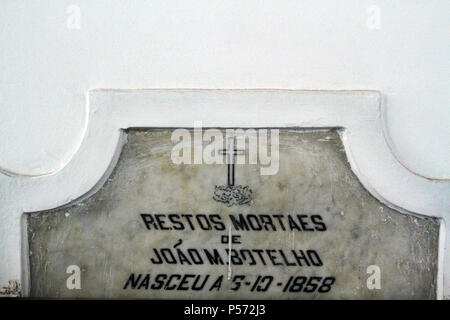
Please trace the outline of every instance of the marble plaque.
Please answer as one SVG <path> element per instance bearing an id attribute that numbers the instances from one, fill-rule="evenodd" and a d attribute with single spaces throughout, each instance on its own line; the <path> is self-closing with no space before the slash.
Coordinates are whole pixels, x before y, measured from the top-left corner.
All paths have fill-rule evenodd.
<path id="1" fill-rule="evenodd" d="M 115 169 L 103 187 L 94 195 L 65 208 L 28 214 L 28 232 L 31 287 L 31 297 L 141 298 L 158 299 L 436 299 L 439 224 L 437 220 L 402 214 L 382 204 L 367 192 L 350 169 L 337 131 L 282 130 L 279 137 L 280 171 L 274 175 L 260 175 L 260 165 L 234 165 L 233 182 L 241 195 L 230 205 L 226 187 L 230 177 L 227 165 L 176 165 L 171 160 L 171 130 L 131 130 L 127 134 L 127 140 Z M 80 267 L 79 288 L 68 285 L 72 275 L 70 266 Z M 372 282 L 374 276 L 379 277 L 379 284 L 374 286 Z"/>

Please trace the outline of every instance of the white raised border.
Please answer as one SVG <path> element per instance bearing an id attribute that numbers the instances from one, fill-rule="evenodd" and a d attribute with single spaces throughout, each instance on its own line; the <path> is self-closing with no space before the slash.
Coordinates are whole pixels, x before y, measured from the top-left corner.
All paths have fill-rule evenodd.
<path id="1" fill-rule="evenodd" d="M 103 184 L 115 165 L 125 139 L 123 129 L 135 127 L 193 127 L 195 121 L 202 121 L 203 127 L 282 128 L 339 128 L 347 156 L 352 169 L 366 189 L 375 197 L 390 207 L 407 214 L 440 217 L 442 221 L 450 219 L 450 183 L 446 181 L 431 180 L 416 174 L 397 161 L 395 150 L 391 150 L 389 136 L 384 121 L 381 94 L 375 91 L 311 91 L 289 90 L 219 90 L 173 89 L 123 90 L 98 89 L 89 91 L 87 95 L 88 118 L 83 140 L 78 150 L 64 167 L 48 175 L 33 177 L 0 173 L 0 286 L 6 286 L 9 280 L 21 279 L 23 295 L 27 295 L 29 290 L 28 253 L 25 224 L 22 220 L 23 213 L 45 210 L 59 207 L 95 193 Z M 450 236 L 445 240 L 444 224 L 441 224 L 438 287 L 437 298 L 450 295 Z M 450 224 L 446 222 L 447 233 Z M 445 246 L 447 250 L 444 258 Z"/>

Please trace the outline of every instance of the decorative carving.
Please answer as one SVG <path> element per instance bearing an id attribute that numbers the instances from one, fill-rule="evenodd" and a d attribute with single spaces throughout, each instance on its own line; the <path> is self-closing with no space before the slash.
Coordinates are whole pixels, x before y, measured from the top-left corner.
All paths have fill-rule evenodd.
<path id="1" fill-rule="evenodd" d="M 247 186 L 238 185 L 236 186 L 234 185 L 218 186 L 216 184 L 213 199 L 216 201 L 221 202 L 225 204 L 229 207 L 236 205 L 250 205 L 252 201 L 253 197 L 253 191 Z"/>

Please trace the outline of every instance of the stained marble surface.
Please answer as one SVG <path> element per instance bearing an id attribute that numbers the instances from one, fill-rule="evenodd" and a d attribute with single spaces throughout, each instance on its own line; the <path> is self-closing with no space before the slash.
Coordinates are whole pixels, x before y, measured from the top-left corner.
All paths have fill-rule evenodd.
<path id="1" fill-rule="evenodd" d="M 129 130 L 126 143 L 116 167 L 102 189 L 89 198 L 69 207 L 46 212 L 28 214 L 28 238 L 30 250 L 31 297 L 149 298 L 242 299 L 430 299 L 436 298 L 437 263 L 439 226 L 436 220 L 402 214 L 380 203 L 365 190 L 350 169 L 338 133 L 334 131 L 280 131 L 280 169 L 276 175 L 261 176 L 258 165 L 236 165 L 236 184 L 251 189 L 251 202 L 230 206 L 214 200 L 215 186 L 227 184 L 227 165 L 177 165 L 171 162 L 171 130 Z M 78 265 L 81 270 L 81 289 L 68 290 L 68 265 Z M 381 288 L 369 290 L 367 286 L 367 267 L 377 265 L 381 272 Z M 222 241 L 231 234 L 240 244 Z M 226 249 L 233 251 L 232 259 L 228 257 Z M 165 263 L 157 264 L 165 253 Z M 247 225 L 249 230 L 237 230 Z"/>

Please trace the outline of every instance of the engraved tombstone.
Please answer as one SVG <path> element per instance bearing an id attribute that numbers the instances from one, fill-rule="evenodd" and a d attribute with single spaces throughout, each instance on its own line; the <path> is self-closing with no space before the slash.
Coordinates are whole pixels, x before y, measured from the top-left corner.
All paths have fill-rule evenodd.
<path id="1" fill-rule="evenodd" d="M 163 108 L 159 119 L 141 119 L 128 122 L 120 130 L 119 144 L 114 149 L 114 156 L 95 185 L 64 204 L 26 213 L 26 229 L 29 293 L 30 297 L 188 299 L 438 299 L 442 271 L 439 266 L 441 226 L 439 217 L 420 215 L 391 205 L 363 184 L 361 172 L 353 165 L 343 128 L 364 119 L 369 123 L 378 115 L 352 113 L 348 120 L 338 117 L 334 104 L 338 109 L 353 104 L 362 104 L 362 110 L 380 99 L 376 93 L 350 93 L 323 95 L 285 93 L 280 100 L 285 104 L 297 105 L 296 99 L 305 100 L 297 112 L 307 118 L 298 123 L 281 113 L 280 120 L 272 120 L 266 104 L 274 93 L 255 92 L 241 99 L 219 92 L 198 98 L 191 92 L 182 92 L 176 103 L 159 91 L 134 95 L 99 91 L 92 105 L 108 105 L 108 122 L 126 117 L 118 111 L 126 105 L 135 105 L 134 113 L 144 112 L 146 104 L 158 104 L 167 99 L 169 104 L 214 105 L 223 100 L 234 112 L 247 103 L 260 109 L 252 115 L 243 114 L 244 122 L 239 120 L 239 112 L 230 116 L 220 111 L 208 118 L 192 106 L 192 116 L 180 115 L 183 121 L 168 119 Z M 204 129 L 195 126 L 197 120 L 203 121 Z M 323 116 L 314 104 L 324 106 Z M 205 154 L 214 158 L 216 162 L 205 159 Z"/>

